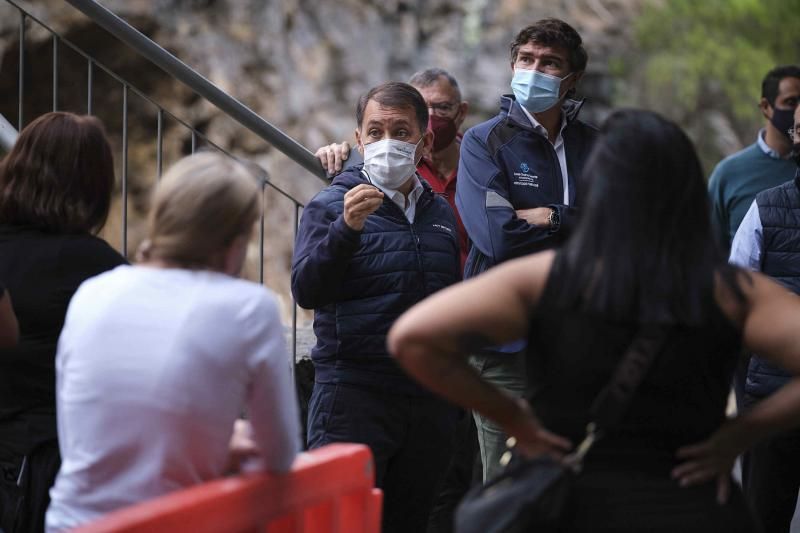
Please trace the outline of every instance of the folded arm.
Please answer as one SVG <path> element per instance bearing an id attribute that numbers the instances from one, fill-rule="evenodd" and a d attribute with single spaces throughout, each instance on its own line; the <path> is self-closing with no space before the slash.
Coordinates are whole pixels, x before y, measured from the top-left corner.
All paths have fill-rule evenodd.
<path id="1" fill-rule="evenodd" d="M 485 255 L 492 258 L 494 264 L 550 248 L 554 231 L 542 217 L 537 216 L 545 211 L 517 210 L 510 200 L 509 181 L 494 161 L 485 144 L 468 131 L 462 142 L 459 166 L 456 199 L 459 212 L 463 214 L 462 221 L 473 244 Z M 572 225 L 573 211 L 566 206 L 554 204 L 549 206 L 541 206 L 536 209 L 554 209 L 558 211 L 563 225 L 556 231 L 566 230 Z"/>

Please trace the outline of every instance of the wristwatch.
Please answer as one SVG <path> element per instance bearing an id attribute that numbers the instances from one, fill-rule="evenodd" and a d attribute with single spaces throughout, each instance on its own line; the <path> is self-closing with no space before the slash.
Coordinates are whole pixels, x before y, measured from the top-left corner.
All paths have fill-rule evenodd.
<path id="1" fill-rule="evenodd" d="M 552 207 L 550 213 L 548 217 L 548 224 L 549 222 L 551 232 L 555 232 L 559 230 L 560 224 L 560 216 L 558 210 Z"/>

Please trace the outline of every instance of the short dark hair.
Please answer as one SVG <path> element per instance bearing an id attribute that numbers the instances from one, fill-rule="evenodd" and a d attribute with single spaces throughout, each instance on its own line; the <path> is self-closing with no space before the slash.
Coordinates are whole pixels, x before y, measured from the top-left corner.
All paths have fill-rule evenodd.
<path id="1" fill-rule="evenodd" d="M 418 71 L 413 74 L 409 80 L 409 84 L 415 87 L 427 88 L 434 84 L 441 78 L 445 78 L 453 89 L 458 93 L 460 99 L 460 88 L 456 79 L 449 72 L 444 69 L 435 67 Z"/>
<path id="2" fill-rule="evenodd" d="M 413 110 L 421 132 L 427 130 L 428 118 L 428 110 L 427 105 L 419 91 L 409 84 L 401 82 L 387 82 L 373 88 L 359 99 L 356 111 L 357 128 L 361 128 L 365 109 L 369 101 L 373 100 L 382 106 L 397 108 L 407 108 Z"/>
<path id="3" fill-rule="evenodd" d="M 24 128 L 11 150 L 0 163 L 0 222 L 12 225 L 34 226 L 48 232 L 62 234 L 96 232 L 104 225 L 108 215 L 114 183 L 114 170 L 112 153 L 101 121 L 94 117 L 62 112 L 52 112 L 41 116 Z"/>
<path id="4" fill-rule="evenodd" d="M 779 91 L 780 82 L 785 78 L 792 77 L 800 79 L 800 67 L 793 65 L 777 66 L 769 71 L 764 78 L 762 82 L 762 97 L 768 101 L 769 105 L 774 107 Z"/>
<path id="5" fill-rule="evenodd" d="M 516 60 L 520 47 L 530 42 L 536 43 L 548 46 L 556 46 L 563 47 L 568 53 L 568 58 L 571 72 L 585 71 L 588 60 L 588 55 L 582 44 L 582 38 L 574 28 L 562 20 L 553 18 L 547 18 L 538 21 L 520 31 L 510 45 L 511 59 L 513 64 Z"/>
<path id="6" fill-rule="evenodd" d="M 577 186 L 581 213 L 579 224 L 560 254 L 561 283 L 553 287 L 560 305 L 570 309 L 579 308 L 594 315 L 622 321 L 697 324 L 707 323 L 712 306 L 707 305 L 716 272 L 737 295 L 742 296 L 735 281 L 735 270 L 727 266 L 726 256 L 715 246 L 712 234 L 706 184 L 699 159 L 691 141 L 678 125 L 650 111 L 620 110 L 611 114 L 601 129 Z M 608 209 L 613 202 L 627 207 L 621 211 Z"/>

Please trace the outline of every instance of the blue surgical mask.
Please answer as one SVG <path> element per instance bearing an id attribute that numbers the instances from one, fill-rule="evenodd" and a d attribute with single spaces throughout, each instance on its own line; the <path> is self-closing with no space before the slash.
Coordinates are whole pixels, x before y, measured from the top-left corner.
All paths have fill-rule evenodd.
<path id="1" fill-rule="evenodd" d="M 561 82 L 573 74 L 571 73 L 563 78 L 549 75 L 535 70 L 527 70 L 516 68 L 512 79 L 511 87 L 517 101 L 531 113 L 539 113 L 548 110 L 558 103 Z"/>

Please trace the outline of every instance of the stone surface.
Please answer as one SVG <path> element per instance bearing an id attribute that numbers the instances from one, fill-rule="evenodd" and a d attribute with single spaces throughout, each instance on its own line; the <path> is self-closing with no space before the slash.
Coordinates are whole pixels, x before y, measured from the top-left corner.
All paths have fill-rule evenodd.
<path id="1" fill-rule="evenodd" d="M 591 96 L 583 116 L 598 122 L 610 109 L 613 86 L 608 75 L 607 60 L 630 43 L 629 23 L 644 0 L 558 0 L 545 3 L 531 0 L 340 0 L 106 0 L 101 2 L 203 75 L 310 149 L 335 140 L 353 140 L 355 101 L 369 87 L 390 79 L 406 80 L 417 69 L 441 65 L 457 77 L 472 108 L 467 127 L 495 114 L 499 95 L 507 91 L 511 73 L 507 46 L 521 26 L 548 15 L 566 19 L 582 33 L 591 57 L 581 92 Z M 220 146 L 267 168 L 272 181 L 304 203 L 324 184 L 154 66 L 91 23 L 63 0 L 41 0 L 21 3 L 36 16 L 188 124 L 193 125 Z M 147 209 L 147 193 L 155 177 L 156 106 L 129 91 L 128 225 L 129 251 L 143 238 L 143 216 Z M 265 281 L 280 294 L 286 318 L 290 316 L 289 277 L 295 210 L 293 203 L 274 193 L 267 193 Z M 25 121 L 52 108 L 52 42 L 49 33 L 29 21 L 26 41 Z M 4 0 L 0 4 L 0 112 L 17 124 L 18 12 Z M 59 47 L 58 108 L 85 113 L 87 106 L 87 61 L 63 44 Z M 122 87 L 114 78 L 94 68 L 93 111 L 104 120 L 116 149 L 118 174 L 121 178 Z M 164 164 L 172 162 L 191 149 L 191 134 L 173 118 L 165 119 Z M 117 195 L 113 212 L 103 235 L 118 248 L 121 240 L 121 195 Z M 258 267 L 253 260 L 247 269 L 250 277 L 257 278 Z M 310 317 L 301 311 L 301 323 Z"/>

